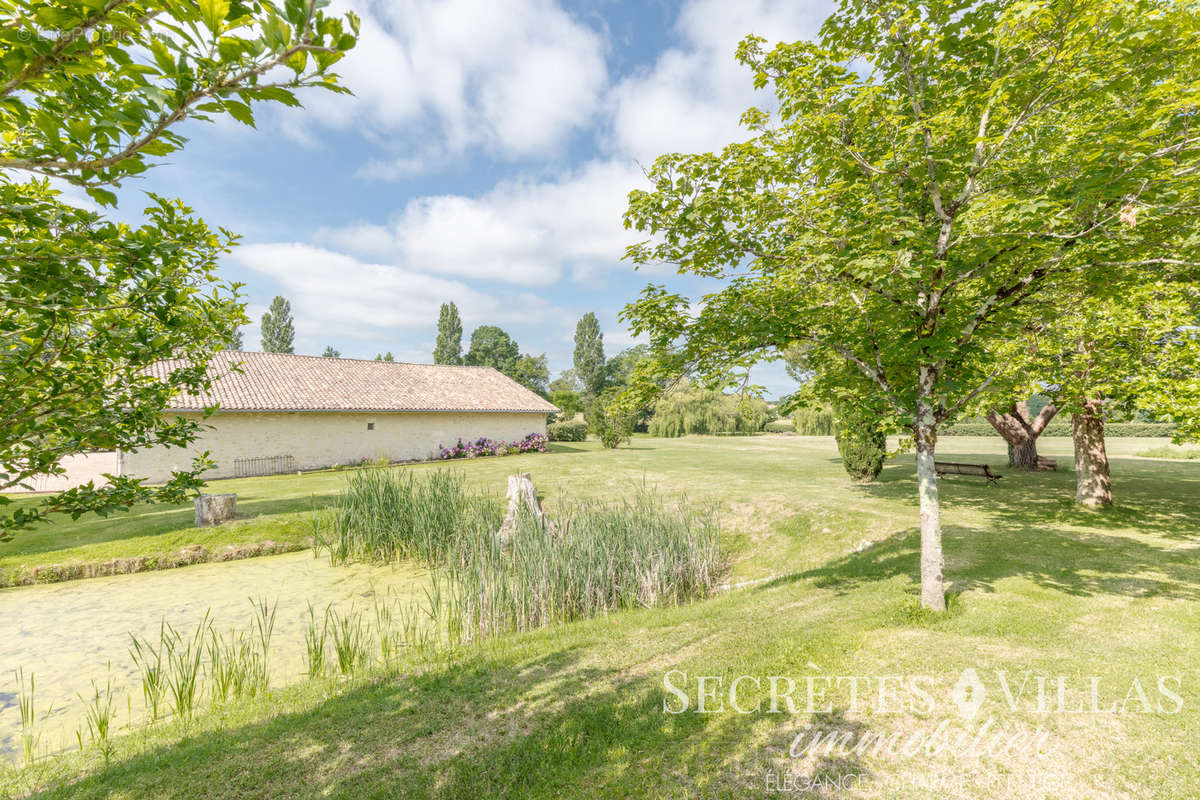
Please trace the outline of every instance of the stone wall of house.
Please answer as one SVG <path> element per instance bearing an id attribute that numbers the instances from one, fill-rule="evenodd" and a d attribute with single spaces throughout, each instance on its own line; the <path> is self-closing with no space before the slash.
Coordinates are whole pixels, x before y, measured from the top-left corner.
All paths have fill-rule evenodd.
<path id="1" fill-rule="evenodd" d="M 529 434 L 546 432 L 546 416 L 542 413 L 504 413 L 496 412 L 448 413 L 388 412 L 366 413 L 323 412 L 267 413 L 247 412 L 218 412 L 207 421 L 213 427 L 189 448 L 155 448 L 122 454 L 123 473 L 161 483 L 173 470 L 187 468 L 196 453 L 208 450 L 218 466 L 204 477 L 231 477 L 236 474 L 234 460 L 292 455 L 297 469 L 315 469 L 384 457 L 394 461 L 434 458 L 440 445 L 451 446 L 457 439 L 472 440 L 482 437 L 507 441 L 520 440 Z"/>
<path id="2" fill-rule="evenodd" d="M 98 452 L 68 456 L 59 463 L 67 470 L 65 475 L 42 475 L 27 481 L 33 492 L 60 492 L 79 486 L 91 481 L 98 487 L 109 483 L 104 474 L 121 474 L 120 455 L 114 451 Z"/>

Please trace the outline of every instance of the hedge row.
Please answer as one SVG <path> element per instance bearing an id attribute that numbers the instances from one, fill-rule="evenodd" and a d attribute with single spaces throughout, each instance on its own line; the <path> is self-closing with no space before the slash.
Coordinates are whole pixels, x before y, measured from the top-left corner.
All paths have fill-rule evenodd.
<path id="1" fill-rule="evenodd" d="M 580 420 L 571 420 L 552 423 L 547 428 L 547 434 L 550 441 L 569 442 L 581 442 L 587 440 L 588 430 L 587 422 Z"/>
<path id="2" fill-rule="evenodd" d="M 1105 427 L 1106 436 L 1114 437 L 1170 437 L 1175 431 L 1175 424 L 1166 423 L 1128 422 L 1126 423 L 1108 423 Z M 985 437 L 998 436 L 994 428 L 987 422 L 962 422 L 943 428 L 939 434 L 943 436 L 981 436 Z M 1058 437 L 1070 437 L 1073 430 L 1069 421 L 1054 421 L 1047 427 L 1041 436 Z"/>

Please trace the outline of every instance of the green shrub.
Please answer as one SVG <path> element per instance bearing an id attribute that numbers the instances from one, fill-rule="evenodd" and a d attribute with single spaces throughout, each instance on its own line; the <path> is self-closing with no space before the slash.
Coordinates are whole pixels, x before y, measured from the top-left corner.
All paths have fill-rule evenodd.
<path id="1" fill-rule="evenodd" d="M 758 398 L 736 396 L 688 385 L 660 399 L 648 424 L 648 431 L 652 436 L 677 437 L 689 434 L 746 434 L 761 432 L 770 414 L 766 402 Z"/>
<path id="2" fill-rule="evenodd" d="M 832 409 L 828 406 L 820 407 L 808 407 L 797 408 L 793 415 L 795 433 L 800 435 L 829 436 L 834 434 L 834 418 Z"/>
<path id="3" fill-rule="evenodd" d="M 880 474 L 887 452 L 886 434 L 878 426 L 879 420 L 866 413 L 839 408 L 835 429 L 835 438 L 845 471 L 857 482 L 870 483 Z"/>
<path id="4" fill-rule="evenodd" d="M 551 392 L 550 402 L 560 409 L 560 413 L 555 415 L 556 421 L 567 421 L 584 411 L 584 403 L 578 392 L 567 390 L 556 390 Z"/>
<path id="5" fill-rule="evenodd" d="M 587 440 L 588 426 L 584 420 L 569 420 L 550 424 L 546 430 L 550 441 L 569 442 L 581 442 Z"/>
<path id="6" fill-rule="evenodd" d="M 764 427 L 765 432 L 778 433 L 794 432 L 796 429 L 795 423 L 790 419 L 786 418 L 781 418 L 767 423 Z"/>
<path id="7" fill-rule="evenodd" d="M 631 438 L 635 423 L 634 415 L 620 408 L 616 401 L 621 393 L 618 388 L 604 393 L 590 403 L 585 414 L 588 430 L 599 438 L 605 449 L 613 449 L 623 442 L 627 442 Z"/>

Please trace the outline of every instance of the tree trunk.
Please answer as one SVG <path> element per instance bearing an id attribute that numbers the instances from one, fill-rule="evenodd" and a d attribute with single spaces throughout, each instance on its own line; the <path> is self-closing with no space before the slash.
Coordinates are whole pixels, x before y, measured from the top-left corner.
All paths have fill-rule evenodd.
<path id="1" fill-rule="evenodd" d="M 1037 439 L 1055 415 L 1058 409 L 1052 402 L 1044 406 L 1036 417 L 1031 417 L 1026 401 L 1020 401 L 1012 405 L 1009 410 L 1002 413 L 993 408 L 987 415 L 988 420 L 1009 445 L 1009 466 L 1021 469 L 1038 470 Z"/>
<path id="2" fill-rule="evenodd" d="M 1087 399 L 1080 412 L 1073 415 L 1073 435 L 1077 486 L 1076 503 L 1093 507 L 1112 505 L 1111 478 L 1106 450 L 1101 399 Z"/>
<path id="3" fill-rule="evenodd" d="M 940 515 L 940 505 L 935 464 L 936 426 L 933 408 L 931 404 L 933 380 L 928 368 L 921 366 L 919 381 L 918 416 L 914 432 L 919 493 L 921 544 L 920 570 L 921 578 L 921 602 L 924 607 L 939 611 L 945 610 L 945 600 L 943 574 L 944 564 Z"/>
<path id="4" fill-rule="evenodd" d="M 1018 443 L 1009 443 L 1009 466 L 1014 468 L 1032 470 L 1036 470 L 1038 466 L 1037 438 L 1030 437 Z"/>
<path id="5" fill-rule="evenodd" d="M 195 524 L 197 527 L 214 526 L 235 518 L 237 494 L 203 494 L 194 499 Z"/>
<path id="6" fill-rule="evenodd" d="M 508 476 L 507 498 L 508 502 L 507 512 L 497 535 L 502 545 L 507 545 L 516 529 L 522 505 L 544 527 L 549 525 L 538 500 L 536 488 L 532 482 L 530 473 L 521 473 Z"/>

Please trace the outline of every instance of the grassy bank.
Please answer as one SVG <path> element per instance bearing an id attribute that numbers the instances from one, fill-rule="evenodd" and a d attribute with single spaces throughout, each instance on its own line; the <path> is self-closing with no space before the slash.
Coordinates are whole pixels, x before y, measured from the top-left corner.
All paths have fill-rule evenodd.
<path id="1" fill-rule="evenodd" d="M 781 576 L 686 607 L 636 610 L 491 640 L 484 645 L 406 661 L 347 681 L 314 681 L 200 716 L 186 729 L 172 723 L 119 739 L 107 770 L 94 750 L 6 775 L 0 793 L 19 794 L 40 786 L 45 798 L 140 797 L 723 797 L 774 796 L 784 774 L 811 788 L 788 797 L 1186 797 L 1200 794 L 1194 743 L 1200 730 L 1200 630 L 1195 623 L 1200 594 L 1200 464 L 1129 458 L 1144 443 L 1112 444 L 1118 508 L 1098 513 L 1073 509 L 1071 473 L 1007 474 L 999 487 L 959 478 L 944 481 L 947 567 L 952 593 L 951 612 L 936 618 L 916 609 L 917 536 L 910 461 L 892 463 L 873 487 L 850 486 L 824 441 L 787 436 L 746 439 L 635 440 L 633 449 L 615 452 L 565 452 L 532 462 L 536 479 L 611 491 L 635 477 L 718 497 L 737 532 L 738 577 Z M 1038 753 L 788 755 L 795 737 L 833 730 L 914 736 L 944 723 L 952 731 L 976 731 L 987 719 L 996 730 L 1046 736 Z M 934 708 L 899 711 L 872 703 L 878 684 L 831 683 L 810 714 L 803 701 L 806 677 L 928 676 Z M 988 692 L 977 716 L 965 720 L 952 701 L 951 687 L 968 667 L 976 670 Z M 797 713 L 770 713 L 768 676 L 790 676 L 799 687 Z M 722 711 L 696 714 L 698 675 L 722 680 Z M 512 466 L 510 462 L 465 464 L 474 480 L 493 482 Z M 1157 681 L 1164 675 L 1178 680 L 1180 708 L 1162 710 Z M 943 440 L 942 452 L 1004 464 L 1001 449 L 986 454 Z M 688 713 L 669 714 L 679 701 L 663 684 L 668 670 L 691 701 Z M 736 713 L 725 694 L 734 676 L 761 677 L 741 685 L 737 700 L 752 713 Z M 1048 688 L 1048 712 L 1036 703 L 1039 677 Z M 1019 700 L 1010 708 L 999 677 L 1006 676 Z M 1149 697 L 1146 709 L 1131 688 L 1136 680 Z M 1066 713 L 1056 713 L 1060 678 Z"/>

